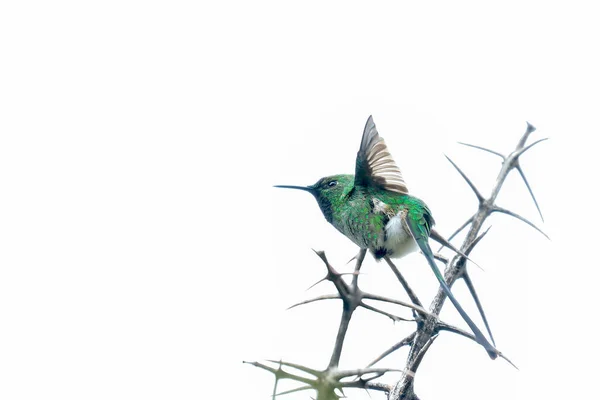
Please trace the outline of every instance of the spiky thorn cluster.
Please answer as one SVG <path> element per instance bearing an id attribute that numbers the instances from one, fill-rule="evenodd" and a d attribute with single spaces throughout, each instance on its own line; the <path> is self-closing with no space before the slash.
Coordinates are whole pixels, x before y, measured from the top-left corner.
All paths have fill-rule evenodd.
<path id="1" fill-rule="evenodd" d="M 418 398 L 414 391 L 414 377 L 420 363 L 440 332 L 445 331 L 454 333 L 477 342 L 473 334 L 439 320 L 438 316 L 443 306 L 446 295 L 440 288 L 427 311 L 395 265 L 387 258 L 387 262 L 412 302 L 411 304 L 398 300 L 365 292 L 358 287 L 359 272 L 367 250 L 361 250 L 355 258 L 356 263 L 351 282 L 346 282 L 343 278 L 343 274 L 337 272 L 329 263 L 323 251 L 316 252 L 327 268 L 327 275 L 314 285 L 326 280 L 332 282 L 338 294 L 324 295 L 295 304 L 291 308 L 323 300 L 336 299 L 342 300 L 342 314 L 338 332 L 328 367 L 323 370 L 317 370 L 293 363 L 269 360 L 275 367 L 257 362 L 248 363 L 273 373 L 275 380 L 272 397 L 307 390 L 316 390 L 317 400 L 335 400 L 345 397 L 344 388 L 358 388 L 385 392 L 389 400 L 414 400 Z M 395 321 L 411 321 L 416 323 L 416 330 L 377 357 L 365 369 L 341 370 L 338 367 L 344 341 L 353 313 L 359 307 L 385 316 Z M 523 179 L 541 217 L 542 215 L 536 199 L 519 163 L 519 157 L 536 144 L 547 139 L 541 139 L 525 147 L 528 137 L 536 129 L 528 122 L 526 131 L 518 143 L 515 150 L 507 156 L 482 147 L 461 143 L 460 144 L 482 150 L 501 157 L 503 162 L 491 194 L 488 198 L 483 197 L 471 181 L 455 163 L 448 158 L 473 191 L 479 202 L 478 211 L 450 236 L 449 241 L 470 224 L 470 228 L 460 248 L 464 255 L 468 255 L 489 230 L 479 233 L 485 220 L 494 212 L 500 212 L 514 217 L 526 223 L 546 236 L 540 229 L 528 220 L 513 212 L 496 205 L 495 200 L 508 174 L 512 169 L 516 169 Z M 445 263 L 445 279 L 449 287 L 460 278 L 464 280 L 475 301 L 491 339 L 494 343 L 488 322 L 472 282 L 465 267 L 466 259 L 459 254 L 450 259 L 436 254 L 437 259 Z M 406 346 L 410 347 L 405 367 L 401 370 L 372 367 L 378 362 L 390 354 Z M 384 311 L 365 303 L 364 300 L 371 300 L 403 306 L 412 310 L 413 318 L 408 319 Z M 393 385 L 373 381 L 389 372 L 401 372 L 401 378 Z M 301 385 L 296 388 L 277 393 L 278 382 L 282 379 L 290 379 Z M 512 363 L 498 351 L 499 356 Z"/>
<path id="2" fill-rule="evenodd" d="M 335 299 L 342 300 L 342 315 L 336 339 L 328 367 L 324 370 L 318 370 L 290 362 L 269 360 L 270 363 L 278 364 L 278 369 L 255 361 L 248 363 L 271 372 L 275 375 L 275 383 L 272 397 L 307 390 L 316 390 L 318 400 L 326 400 L 339 399 L 344 393 L 344 388 L 359 388 L 387 392 L 391 389 L 389 385 L 373 381 L 388 372 L 403 372 L 395 369 L 366 367 L 362 369 L 348 370 L 342 370 L 338 368 L 344 341 L 354 311 L 360 307 L 387 317 L 395 322 L 402 321 L 413 321 L 418 323 L 424 318 L 430 318 L 437 321 L 437 316 L 431 314 L 422 307 L 405 280 L 396 268 L 396 273 L 399 279 L 411 296 L 414 304 L 362 291 L 358 285 L 359 273 L 367 250 L 361 250 L 355 258 L 356 262 L 353 274 L 343 274 L 338 272 L 332 267 L 323 251 L 314 251 L 323 262 L 327 270 L 326 276 L 310 287 L 311 288 L 324 281 L 331 281 L 339 293 L 320 296 L 293 305 L 288 309 L 324 300 Z M 411 319 L 401 317 L 387 312 L 365 303 L 366 299 L 398 305 L 411 309 L 415 318 Z M 287 391 L 277 392 L 277 386 L 280 379 L 289 379 L 298 382 L 301 386 Z M 456 327 L 439 321 L 440 325 L 446 327 L 450 331 L 455 331 L 461 334 L 468 334 Z M 309 378 L 289 371 L 283 370 L 283 366 L 313 376 Z M 350 284 L 343 279 L 343 275 L 353 275 Z"/>

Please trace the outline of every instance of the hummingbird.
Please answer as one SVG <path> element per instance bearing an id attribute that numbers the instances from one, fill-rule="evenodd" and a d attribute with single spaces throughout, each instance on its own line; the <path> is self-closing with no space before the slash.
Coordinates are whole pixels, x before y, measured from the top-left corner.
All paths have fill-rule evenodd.
<path id="1" fill-rule="evenodd" d="M 439 234 L 433 228 L 435 222 L 429 207 L 420 199 L 409 194 L 406 183 L 387 146 L 377 131 L 373 118 L 369 116 L 365 126 L 357 155 L 354 175 L 346 174 L 333 175 L 321 178 L 315 184 L 307 186 L 278 185 L 274 187 L 302 190 L 308 192 L 314 196 L 326 220 L 361 249 L 368 249 L 377 261 L 392 258 L 401 258 L 417 250 L 422 252 L 443 290 L 472 331 L 476 339 L 486 350 L 491 358 L 495 359 L 498 353 L 463 309 L 449 288 L 435 262 L 434 255 L 428 241 L 430 237 L 464 256 Z"/>

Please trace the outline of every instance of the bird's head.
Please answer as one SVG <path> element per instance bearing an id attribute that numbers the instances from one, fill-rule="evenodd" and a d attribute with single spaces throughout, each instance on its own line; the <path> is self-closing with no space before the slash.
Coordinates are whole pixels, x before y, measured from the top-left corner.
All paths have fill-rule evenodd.
<path id="1" fill-rule="evenodd" d="M 332 222 L 334 212 L 343 202 L 345 198 L 354 186 L 354 175 L 334 175 L 319 179 L 315 184 L 308 186 L 277 185 L 274 187 L 296 189 L 306 191 L 312 194 L 318 202 L 320 208 L 328 222 Z"/>

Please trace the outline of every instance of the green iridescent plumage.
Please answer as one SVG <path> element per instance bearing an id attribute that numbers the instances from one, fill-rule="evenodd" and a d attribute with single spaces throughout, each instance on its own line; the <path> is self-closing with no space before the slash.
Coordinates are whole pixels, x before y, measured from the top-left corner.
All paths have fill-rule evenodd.
<path id="1" fill-rule="evenodd" d="M 408 190 L 400 171 L 390 154 L 384 141 L 377 132 L 373 119 L 370 116 L 364 130 L 356 161 L 355 175 L 336 175 L 323 178 L 313 185 L 304 187 L 296 186 L 277 186 L 279 187 L 299 189 L 310 192 L 316 199 L 327 221 L 362 249 L 369 249 L 376 259 L 400 258 L 418 249 L 422 251 L 444 291 L 474 333 L 476 339 L 486 350 L 492 359 L 497 357 L 497 352 L 462 308 L 450 290 L 435 262 L 433 253 L 428 243 L 430 235 L 440 241 L 440 234 L 432 235 L 434 220 L 428 207 L 422 200 L 408 194 Z M 446 246 L 451 244 L 442 241 Z"/>
<path id="2" fill-rule="evenodd" d="M 341 232 L 361 248 L 368 248 L 378 259 L 386 255 L 393 256 L 391 249 L 386 250 L 384 246 L 387 238 L 386 226 L 394 216 L 404 213 L 409 218 L 418 222 L 417 226 L 423 226 L 422 234 L 428 236 L 429 229 L 433 224 L 433 218 L 427 205 L 418 198 L 408 195 L 403 195 L 366 186 L 358 186 L 354 184 L 355 179 L 353 175 L 336 175 L 320 179 L 316 184 L 307 187 L 314 195 L 326 219 Z"/>

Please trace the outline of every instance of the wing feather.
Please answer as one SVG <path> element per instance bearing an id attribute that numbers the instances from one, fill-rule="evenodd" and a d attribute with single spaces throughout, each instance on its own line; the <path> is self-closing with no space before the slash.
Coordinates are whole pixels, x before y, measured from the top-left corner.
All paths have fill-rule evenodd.
<path id="1" fill-rule="evenodd" d="M 368 119 L 364 130 L 360 148 L 357 155 L 355 181 L 355 185 L 362 186 L 375 186 L 382 189 L 402 194 L 408 194 L 408 189 L 400 171 L 387 147 L 384 140 L 379 135 L 373 120 L 372 115 Z"/>

